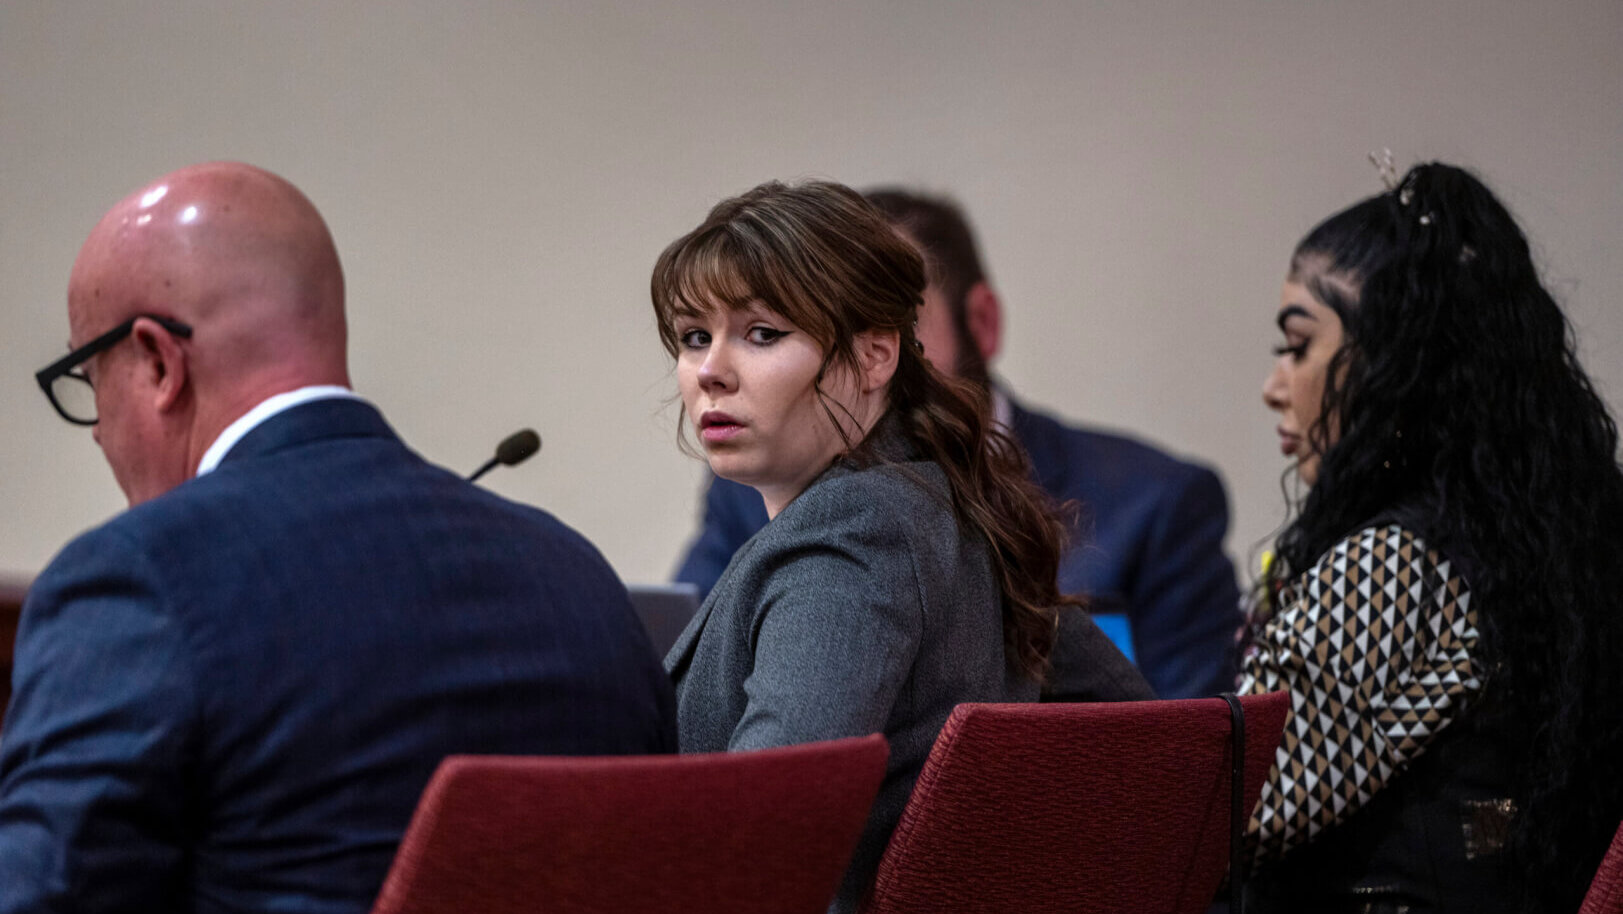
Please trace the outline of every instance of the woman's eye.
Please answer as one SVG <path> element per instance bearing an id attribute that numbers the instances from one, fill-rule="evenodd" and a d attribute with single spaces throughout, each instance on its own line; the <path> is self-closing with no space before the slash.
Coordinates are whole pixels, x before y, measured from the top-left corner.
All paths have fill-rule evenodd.
<path id="1" fill-rule="evenodd" d="M 764 326 L 756 326 L 748 330 L 746 337 L 750 342 L 762 345 L 769 345 L 788 335 L 788 331 L 784 331 Z"/>
<path id="2" fill-rule="evenodd" d="M 710 341 L 710 334 L 705 331 L 696 329 L 690 329 L 681 334 L 680 341 L 683 347 L 689 349 L 697 349 L 708 345 Z"/>
<path id="3" fill-rule="evenodd" d="M 1275 358 L 1289 354 L 1296 361 L 1300 361 L 1303 357 L 1308 344 L 1306 340 L 1302 342 L 1294 345 L 1288 344 L 1282 344 L 1274 347 L 1273 351 Z"/>

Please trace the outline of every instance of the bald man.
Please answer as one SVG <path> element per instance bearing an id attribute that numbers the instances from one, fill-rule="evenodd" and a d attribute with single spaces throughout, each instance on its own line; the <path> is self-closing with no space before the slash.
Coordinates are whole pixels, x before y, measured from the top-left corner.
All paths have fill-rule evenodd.
<path id="1" fill-rule="evenodd" d="M 71 272 L 68 300 L 71 354 L 39 374 L 53 405 L 66 419 L 90 426 L 131 509 L 70 543 L 33 584 L 23 611 L 14 672 L 15 695 L 0 740 L 0 911 L 263 911 L 362 912 L 369 909 L 420 794 L 436 764 L 448 753 L 573 754 L 657 753 L 674 748 L 672 691 L 615 575 L 587 541 L 543 512 L 504 501 L 420 460 L 395 436 L 376 409 L 349 391 L 342 270 L 326 227 L 311 203 L 289 183 L 251 166 L 217 162 L 176 171 L 120 201 L 93 230 Z"/>

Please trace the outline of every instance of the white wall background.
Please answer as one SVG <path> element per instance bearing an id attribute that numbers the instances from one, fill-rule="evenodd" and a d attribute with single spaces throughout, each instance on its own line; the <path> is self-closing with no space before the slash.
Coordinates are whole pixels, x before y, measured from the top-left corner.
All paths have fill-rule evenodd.
<path id="1" fill-rule="evenodd" d="M 857 185 L 901 181 L 956 193 L 978 223 L 989 266 L 1009 308 L 1002 373 L 1025 399 L 1071 416 L 1126 429 L 1221 468 L 1235 508 L 1230 544 L 1241 557 L 1283 517 L 1272 417 L 1259 404 L 1280 280 L 1294 241 L 1319 218 L 1380 188 L 1365 153 L 1390 145 L 1402 164 L 1435 157 L 1476 167 L 1520 215 L 1578 329 L 1587 364 L 1614 405 L 1623 398 L 1623 2 L 1274 2 L 1259 0 L 1092 2 L 606 2 L 91 2 L 0 0 L 0 526 L 0 572 L 33 575 L 72 534 L 120 510 L 123 502 L 88 433 L 58 420 L 30 376 L 63 350 L 66 276 L 81 241 L 102 211 L 144 181 L 192 161 L 239 158 L 277 171 L 301 186 L 327 215 L 347 267 L 354 381 L 426 457 L 471 470 L 510 429 L 534 424 L 547 440 L 540 458 L 489 478 L 494 489 L 550 509 L 594 540 L 628 581 L 664 580 L 693 526 L 702 468 L 674 448 L 673 378 L 655 336 L 646 288 L 654 256 L 720 198 L 772 177 L 826 176 Z"/>

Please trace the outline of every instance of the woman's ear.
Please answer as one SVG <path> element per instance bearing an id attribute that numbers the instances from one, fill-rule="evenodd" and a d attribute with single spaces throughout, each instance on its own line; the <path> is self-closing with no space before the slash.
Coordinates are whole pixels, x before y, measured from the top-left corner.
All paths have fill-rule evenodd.
<path id="1" fill-rule="evenodd" d="M 900 333 L 894 330 L 886 331 L 870 330 L 857 333 L 853 342 L 860 370 L 860 382 L 862 393 L 868 393 L 883 389 L 888 385 L 896 370 L 900 351 Z"/>

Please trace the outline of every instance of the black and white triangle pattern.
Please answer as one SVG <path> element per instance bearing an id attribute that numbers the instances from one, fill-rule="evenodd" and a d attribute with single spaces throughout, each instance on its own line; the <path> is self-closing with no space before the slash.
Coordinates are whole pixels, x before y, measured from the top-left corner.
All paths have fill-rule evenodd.
<path id="1" fill-rule="evenodd" d="M 1291 706 L 1284 737 L 1250 825 L 1249 839 L 1258 857 L 1274 857 L 1306 841 L 1364 804 L 1422 752 L 1430 739 L 1458 715 L 1461 703 L 1481 688 L 1472 657 L 1478 638 L 1467 585 L 1446 560 L 1408 530 L 1392 525 L 1365 529 L 1340 542 L 1278 595 L 1273 616 L 1260 624 L 1244 664 L 1241 693 L 1289 690 Z"/>

